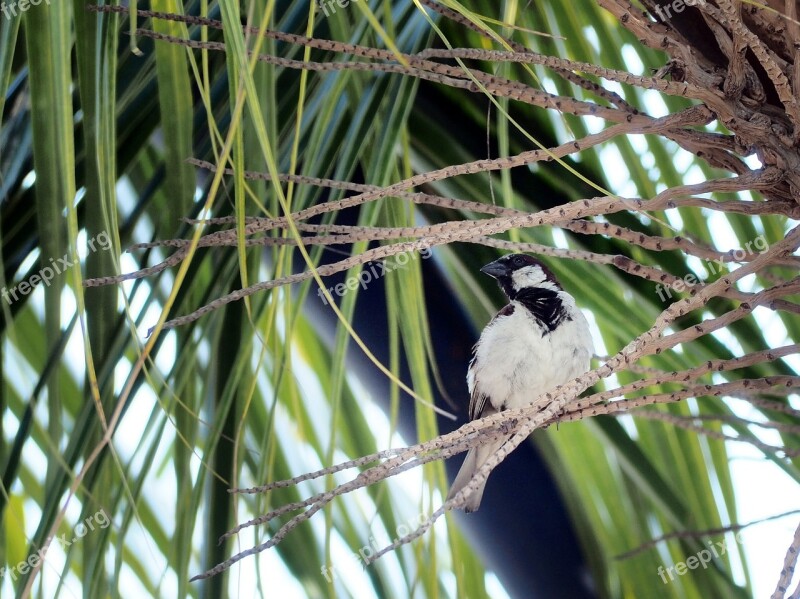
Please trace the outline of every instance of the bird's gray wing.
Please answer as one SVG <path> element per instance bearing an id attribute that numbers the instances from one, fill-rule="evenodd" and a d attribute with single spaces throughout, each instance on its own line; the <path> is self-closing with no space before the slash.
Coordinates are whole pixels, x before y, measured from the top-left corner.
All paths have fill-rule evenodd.
<path id="1" fill-rule="evenodd" d="M 477 385 L 471 396 L 469 407 L 469 419 L 472 421 L 480 418 L 487 414 L 483 413 L 487 405 L 491 406 L 491 403 L 487 401 L 489 399 L 487 395 L 477 391 Z"/>

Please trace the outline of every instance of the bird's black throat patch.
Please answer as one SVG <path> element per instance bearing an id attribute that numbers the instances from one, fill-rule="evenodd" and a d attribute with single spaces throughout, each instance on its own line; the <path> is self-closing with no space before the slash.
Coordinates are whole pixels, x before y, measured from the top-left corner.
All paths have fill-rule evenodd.
<path id="1" fill-rule="evenodd" d="M 553 332 L 562 322 L 571 320 L 558 293 L 550 289 L 538 287 L 528 287 L 517 291 L 511 299 L 519 302 L 528 310 L 547 332 Z"/>

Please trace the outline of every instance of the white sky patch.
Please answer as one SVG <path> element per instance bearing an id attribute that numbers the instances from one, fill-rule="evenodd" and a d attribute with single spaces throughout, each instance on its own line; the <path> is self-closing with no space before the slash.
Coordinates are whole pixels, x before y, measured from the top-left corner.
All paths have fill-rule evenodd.
<path id="1" fill-rule="evenodd" d="M 615 93 L 620 96 L 624 98 L 624 91 L 620 82 L 603 79 L 601 81 L 602 86 L 608 90 Z"/>
<path id="2" fill-rule="evenodd" d="M 736 281 L 735 285 L 738 290 L 745 292 L 751 292 L 759 288 L 757 278 L 755 273 L 745 275 L 745 276 Z"/>
<path id="3" fill-rule="evenodd" d="M 758 156 L 754 153 L 744 158 L 745 163 L 750 169 L 757 170 L 763 168 L 763 165 L 758 158 Z"/>
<path id="4" fill-rule="evenodd" d="M 656 178 L 657 169 L 654 155 L 648 150 L 640 154 L 640 158 L 642 166 L 648 173 L 651 179 Z"/>
<path id="5" fill-rule="evenodd" d="M 631 413 L 622 413 L 615 416 L 618 422 L 625 430 L 631 439 L 635 441 L 639 439 L 639 435 L 636 424 L 636 421 Z M 616 401 L 622 398 L 618 398 L 613 401 Z"/>
<path id="6" fill-rule="evenodd" d="M 40 250 L 37 248 L 24 258 L 19 267 L 17 272 L 26 273 L 33 268 L 39 258 L 40 254 Z M 11 286 L 14 283 L 10 281 L 8 282 Z"/>
<path id="7" fill-rule="evenodd" d="M 589 134 L 596 134 L 604 130 L 607 124 L 602 120 L 590 115 L 582 117 L 583 122 Z M 594 146 L 594 150 L 602 149 L 602 146 Z M 578 158 L 579 154 L 572 154 L 572 158 Z M 571 138 L 575 138 L 574 134 Z"/>
<path id="8" fill-rule="evenodd" d="M 587 26 L 582 29 L 582 33 L 585 39 L 592 47 L 596 53 L 600 53 L 600 43 L 595 29 L 591 26 Z"/>
<path id="9" fill-rule="evenodd" d="M 667 142 L 669 146 L 673 156 L 672 160 L 676 170 L 680 173 L 688 171 L 691 167 L 695 166 L 695 156 L 672 142 Z"/>
<path id="10" fill-rule="evenodd" d="M 665 213 L 667 217 L 667 222 L 679 231 L 683 231 L 683 220 L 680 213 L 676 210 L 667 210 Z M 696 258 L 687 254 L 686 257 L 696 259 Z"/>
<path id="11" fill-rule="evenodd" d="M 117 194 L 121 201 L 118 204 L 118 217 L 121 221 L 128 218 L 135 208 L 136 203 L 134 199 L 138 197 L 139 193 L 132 184 L 128 175 L 121 175 L 115 186 Z"/>
<path id="12" fill-rule="evenodd" d="M 600 163 L 614 165 L 613 168 L 606 168 L 605 175 L 608 180 L 610 190 L 619 195 L 626 197 L 635 197 L 637 194 L 637 189 L 630 176 L 630 172 L 616 146 L 608 143 L 597 149 Z"/>
<path id="13" fill-rule="evenodd" d="M 624 43 L 621 48 L 621 54 L 626 66 L 631 73 L 643 73 L 645 68 L 637 50 L 630 43 Z"/>
<path id="14" fill-rule="evenodd" d="M 639 156 L 650 153 L 648 144 L 646 139 L 644 135 L 629 135 L 629 142 L 635 151 Z"/>
<path id="15" fill-rule="evenodd" d="M 735 355 L 743 355 L 744 353 L 739 342 L 727 329 L 723 328 L 710 333 Z"/>
<path id="16" fill-rule="evenodd" d="M 640 90 L 640 94 L 644 101 L 644 104 L 647 108 L 647 114 L 654 118 L 660 118 L 669 115 L 670 113 L 660 92 L 653 90 Z"/>
<path id="17" fill-rule="evenodd" d="M 691 272 L 696 273 L 701 280 L 706 280 L 708 272 L 708 266 L 706 262 L 695 256 L 684 254 L 685 261 Z"/>
<path id="18" fill-rule="evenodd" d="M 31 170 L 23 177 L 21 185 L 21 190 L 27 190 L 31 188 L 35 184 L 36 178 L 35 170 Z"/>
<path id="19" fill-rule="evenodd" d="M 715 246 L 722 251 L 726 251 L 729 249 L 734 249 L 739 247 L 739 241 L 737 236 L 731 227 L 729 222 L 723 213 L 719 211 L 707 211 L 709 230 L 713 232 L 713 242 Z"/>
<path id="20" fill-rule="evenodd" d="M 569 245 L 565 234 L 562 229 L 557 227 L 552 227 L 552 237 L 555 248 L 565 249 L 569 249 Z"/>
<path id="21" fill-rule="evenodd" d="M 700 167 L 696 165 L 693 165 L 686 170 L 683 176 L 683 183 L 687 185 L 691 185 L 703 183 L 708 179 Z M 704 194 L 697 194 L 702 196 Z"/>

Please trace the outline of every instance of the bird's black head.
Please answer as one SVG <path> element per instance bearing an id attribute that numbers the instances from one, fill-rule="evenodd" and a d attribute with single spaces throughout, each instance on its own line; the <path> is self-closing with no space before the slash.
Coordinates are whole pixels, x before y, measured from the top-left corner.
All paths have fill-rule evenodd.
<path id="1" fill-rule="evenodd" d="M 558 292 L 562 289 L 552 272 L 540 261 L 526 254 L 510 254 L 498 259 L 481 268 L 481 272 L 489 275 L 496 279 L 501 288 L 509 299 L 513 299 L 522 288 L 543 288 Z"/>

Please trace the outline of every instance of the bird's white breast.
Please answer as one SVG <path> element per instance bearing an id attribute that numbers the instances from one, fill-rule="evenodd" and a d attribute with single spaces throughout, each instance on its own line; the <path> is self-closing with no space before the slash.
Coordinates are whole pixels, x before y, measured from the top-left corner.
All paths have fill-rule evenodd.
<path id="1" fill-rule="evenodd" d="M 522 304 L 513 300 L 514 312 L 507 316 L 500 316 L 485 328 L 476 347 L 475 360 L 468 374 L 468 382 L 470 393 L 477 386 L 479 392 L 487 395 L 496 409 L 516 408 L 534 403 L 538 396 L 588 371 L 593 348 L 591 336 L 586 319 L 575 306 L 574 299 L 568 294 L 561 291 L 562 301 L 572 320 L 564 320 L 553 332 L 547 332 Z"/>

